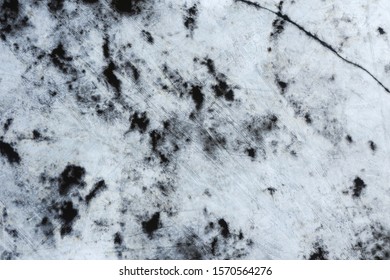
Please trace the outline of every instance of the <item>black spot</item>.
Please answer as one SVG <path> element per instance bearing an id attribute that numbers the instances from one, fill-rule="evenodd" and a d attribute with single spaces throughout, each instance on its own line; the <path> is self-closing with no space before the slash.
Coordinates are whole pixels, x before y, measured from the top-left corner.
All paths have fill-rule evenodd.
<path id="1" fill-rule="evenodd" d="M 160 222 L 160 214 L 161 213 L 157 212 L 153 214 L 153 216 L 147 221 L 143 221 L 142 223 L 142 227 L 145 233 L 149 235 L 150 239 L 151 238 L 153 237 L 153 233 L 162 226 Z"/>
<path id="2" fill-rule="evenodd" d="M 186 12 L 186 14 L 184 17 L 184 26 L 190 31 L 191 35 L 196 28 L 197 27 L 197 23 L 196 23 L 198 11 L 197 6 L 195 3 L 193 6 L 189 8 Z"/>
<path id="3" fill-rule="evenodd" d="M 247 150 L 246 148 L 246 152 L 249 157 L 254 158 L 256 157 L 256 149 L 252 148 L 248 148 Z"/>
<path id="4" fill-rule="evenodd" d="M 224 79 L 217 78 L 217 84 L 212 86 L 216 96 L 219 97 L 223 96 L 228 101 L 233 101 L 234 99 L 234 93 L 232 89 L 226 82 Z"/>
<path id="5" fill-rule="evenodd" d="M 114 239 L 114 243 L 117 247 L 118 246 L 122 245 L 123 241 L 123 239 L 120 233 L 118 231 L 116 234 L 115 232 Z"/>
<path id="6" fill-rule="evenodd" d="M 62 203 L 62 204 L 59 208 L 59 217 L 62 222 L 62 225 L 60 230 L 61 236 L 67 235 L 68 234 L 72 232 L 72 229 L 73 223 L 75 219 L 78 215 L 78 210 L 73 207 L 73 203 L 70 201 L 66 201 Z"/>
<path id="7" fill-rule="evenodd" d="M 229 237 L 230 233 L 229 229 L 228 224 L 224 219 L 219 219 L 218 224 L 220 225 L 221 229 L 221 235 L 225 238 Z"/>
<path id="8" fill-rule="evenodd" d="M 215 66 L 213 60 L 209 59 L 211 58 L 207 58 L 202 62 L 201 63 L 201 64 L 206 65 L 208 69 L 208 72 L 213 75 L 215 75 L 216 71 L 215 70 Z"/>
<path id="9" fill-rule="evenodd" d="M 131 74 L 135 82 L 137 82 L 139 80 L 140 74 L 139 70 L 131 63 L 129 62 L 125 65 L 131 70 Z"/>
<path id="10" fill-rule="evenodd" d="M 0 258 L 0 260 L 12 260 L 16 259 L 19 255 L 17 252 L 13 252 L 6 250 L 5 250 L 1 253 Z"/>
<path id="11" fill-rule="evenodd" d="M 203 88 L 200 86 L 195 85 L 194 87 L 193 85 L 189 93 L 191 96 L 195 104 L 196 109 L 199 110 L 201 109 L 204 101 L 204 96 L 201 90 Z"/>
<path id="12" fill-rule="evenodd" d="M 346 139 L 348 143 L 352 143 L 353 141 L 352 137 L 349 135 L 348 135 L 344 138 Z"/>
<path id="13" fill-rule="evenodd" d="M 202 251 L 205 251 L 204 245 L 201 242 L 199 238 L 196 234 L 192 234 L 185 237 L 184 240 L 181 240 L 176 243 L 176 248 L 178 253 L 184 257 L 184 259 L 189 260 L 199 260 L 203 259 L 203 256 Z"/>
<path id="14" fill-rule="evenodd" d="M 168 157 L 163 153 L 161 152 L 159 152 L 158 155 L 160 159 L 160 163 L 162 164 L 166 164 L 170 162 Z"/>
<path id="15" fill-rule="evenodd" d="M 108 83 L 116 90 L 117 96 L 121 95 L 120 94 L 120 89 L 121 83 L 118 79 L 114 73 L 114 72 L 116 69 L 116 68 L 115 64 L 111 61 L 108 66 L 107 66 L 103 72 L 104 76 L 105 76 Z"/>
<path id="16" fill-rule="evenodd" d="M 243 240 L 244 236 L 242 231 L 240 229 L 239 234 L 238 236 L 239 240 Z"/>
<path id="17" fill-rule="evenodd" d="M 70 68 L 68 64 L 69 62 L 73 60 L 73 58 L 66 55 L 66 53 L 62 43 L 59 43 L 57 47 L 54 49 L 52 51 L 50 55 L 51 58 L 54 65 L 55 65 L 61 70 L 65 73 L 69 72 Z"/>
<path id="18" fill-rule="evenodd" d="M 51 12 L 55 13 L 56 12 L 57 12 L 63 8 L 64 0 L 49 0 L 48 5 L 49 8 Z"/>
<path id="19" fill-rule="evenodd" d="M 8 118 L 4 124 L 4 125 L 3 127 L 5 132 L 7 132 L 13 121 L 13 120 L 12 118 Z"/>
<path id="20" fill-rule="evenodd" d="M 203 139 L 203 150 L 209 154 L 209 155 L 213 155 L 217 148 L 225 148 L 226 146 L 226 138 L 212 129 L 210 129 L 210 132 L 206 132 L 206 130 L 203 134 L 204 138 Z"/>
<path id="21" fill-rule="evenodd" d="M 214 257 L 215 256 L 217 247 L 218 245 L 218 238 L 216 237 L 214 237 L 212 242 L 211 245 L 211 253 Z"/>
<path id="22" fill-rule="evenodd" d="M 386 34 L 386 33 L 382 27 L 378 27 L 377 31 L 378 31 L 380 35 L 382 35 Z"/>
<path id="23" fill-rule="evenodd" d="M 141 12 L 144 2 L 147 2 L 144 0 L 112 0 L 111 3 L 111 7 L 116 11 L 121 14 L 126 15 L 133 15 L 138 14 Z"/>
<path id="24" fill-rule="evenodd" d="M 306 113 L 304 117 L 306 122 L 306 123 L 311 124 L 312 122 L 312 121 L 311 117 L 309 113 Z"/>
<path id="25" fill-rule="evenodd" d="M 273 25 L 273 29 L 274 29 L 272 33 L 271 32 L 271 36 L 276 36 L 280 34 L 284 31 L 284 27 L 285 21 L 279 18 L 278 18 L 274 20 L 272 24 Z"/>
<path id="26" fill-rule="evenodd" d="M 263 120 L 262 127 L 267 130 L 270 131 L 276 128 L 277 127 L 278 117 L 272 114 L 268 116 Z"/>
<path id="27" fill-rule="evenodd" d="M 151 33 L 145 30 L 142 30 L 142 34 L 145 39 L 146 39 L 148 43 L 152 44 L 154 43 L 154 39 L 151 34 Z"/>
<path id="28" fill-rule="evenodd" d="M 272 187 L 268 187 L 267 190 L 270 194 L 272 197 L 276 191 L 276 189 Z"/>
<path id="29" fill-rule="evenodd" d="M 85 170 L 83 167 L 74 165 L 67 165 L 63 172 L 61 174 L 58 180 L 59 184 L 59 191 L 60 195 L 67 195 L 71 187 L 76 186 L 84 186 L 84 184 L 83 179 L 85 175 Z"/>
<path id="30" fill-rule="evenodd" d="M 282 11 L 283 6 L 284 2 L 285 1 L 280 1 L 278 5 L 278 10 L 281 11 Z"/>
<path id="31" fill-rule="evenodd" d="M 42 137 L 41 133 L 37 130 L 33 130 L 32 134 L 33 132 L 33 139 L 36 140 L 41 138 Z"/>
<path id="32" fill-rule="evenodd" d="M 148 120 L 146 112 L 141 113 L 137 112 L 136 112 L 129 118 L 130 123 L 131 121 L 130 129 L 133 130 L 137 129 L 139 132 L 144 133 L 148 127 L 150 121 Z"/>
<path id="33" fill-rule="evenodd" d="M 361 194 L 363 189 L 366 188 L 366 184 L 365 183 L 360 177 L 356 177 L 354 180 L 354 184 L 352 188 L 353 192 L 352 196 L 355 198 L 361 197 L 360 196 Z"/>
<path id="34" fill-rule="evenodd" d="M 26 17 L 22 19 L 18 18 L 20 17 L 21 8 L 20 10 L 20 4 L 18 0 L 3 0 L 2 3 L 0 10 L 0 30 L 5 33 L 10 33 L 14 30 L 27 25 L 28 18 Z M 5 35 L 2 34 L 3 39 L 5 40 Z"/>
<path id="35" fill-rule="evenodd" d="M 281 91 L 281 94 L 284 94 L 287 88 L 288 84 L 288 83 L 285 82 L 280 80 L 277 78 L 276 77 L 276 82 Z"/>
<path id="36" fill-rule="evenodd" d="M 7 159 L 10 164 L 20 164 L 21 159 L 17 151 L 9 144 L 0 139 L 0 154 Z"/>
<path id="37" fill-rule="evenodd" d="M 85 198 L 87 204 L 94 198 L 95 198 L 97 194 L 101 192 L 103 190 L 107 188 L 107 187 L 104 180 L 100 180 L 99 182 L 95 183 L 92 190 L 90 192 Z"/>
<path id="38" fill-rule="evenodd" d="M 5 230 L 12 238 L 18 238 L 19 235 L 17 230 L 15 229 L 11 229 L 6 227 Z"/>
<path id="39" fill-rule="evenodd" d="M 327 260 L 328 258 L 328 252 L 323 248 L 317 244 L 316 243 L 314 250 L 309 257 L 309 260 Z"/>
<path id="40" fill-rule="evenodd" d="M 97 3 L 99 0 L 82 0 L 84 3 L 89 4 Z"/>
<path id="41" fill-rule="evenodd" d="M 54 227 L 52 223 L 48 217 L 46 215 L 37 226 L 38 227 L 40 227 L 43 233 L 46 237 L 52 237 L 53 235 Z"/>
<path id="42" fill-rule="evenodd" d="M 161 141 L 163 141 L 163 137 L 162 137 L 161 133 L 156 130 L 152 130 L 154 131 L 151 131 L 149 135 L 150 135 L 151 142 L 152 148 L 153 151 L 157 151 L 158 146 Z"/>
<path id="43" fill-rule="evenodd" d="M 370 140 L 368 143 L 369 143 L 370 148 L 372 151 L 376 151 L 377 147 L 377 146 L 374 142 Z"/>
<path id="44" fill-rule="evenodd" d="M 104 42 L 102 47 L 103 49 L 103 54 L 105 58 L 109 58 L 110 53 L 109 52 L 109 40 L 108 38 L 104 38 Z"/>

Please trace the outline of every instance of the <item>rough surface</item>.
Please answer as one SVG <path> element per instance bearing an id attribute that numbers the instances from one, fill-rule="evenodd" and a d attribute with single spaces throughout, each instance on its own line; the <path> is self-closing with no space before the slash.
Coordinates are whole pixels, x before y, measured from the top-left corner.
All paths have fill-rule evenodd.
<path id="1" fill-rule="evenodd" d="M 0 259 L 390 259 L 390 150 L 390 42 L 390 2 L 386 0 L 365 1 L 307 0 L 282 1 L 262 0 L 255 2 L 240 0 L 127 0 L 59 0 L 36 1 L 0 0 Z"/>

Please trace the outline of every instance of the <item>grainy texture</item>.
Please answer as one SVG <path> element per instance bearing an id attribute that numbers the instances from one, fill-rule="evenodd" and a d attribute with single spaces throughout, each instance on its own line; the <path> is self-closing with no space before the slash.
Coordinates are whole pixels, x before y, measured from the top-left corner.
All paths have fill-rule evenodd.
<path id="1" fill-rule="evenodd" d="M 36 1 L 0 0 L 0 259 L 390 259 L 390 151 L 390 42 L 390 2 L 386 0 L 365 1 L 307 0 L 274 1 L 210 0 L 60 0 Z"/>

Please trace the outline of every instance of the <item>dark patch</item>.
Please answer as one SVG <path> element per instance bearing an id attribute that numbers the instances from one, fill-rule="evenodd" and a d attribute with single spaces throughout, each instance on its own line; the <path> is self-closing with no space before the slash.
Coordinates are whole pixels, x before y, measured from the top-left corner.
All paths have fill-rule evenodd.
<path id="1" fill-rule="evenodd" d="M 200 63 L 206 66 L 207 66 L 208 70 L 209 73 L 213 75 L 215 75 L 216 72 L 215 67 L 213 60 L 209 59 L 211 58 L 206 58 L 205 60 Z"/>
<path id="2" fill-rule="evenodd" d="M 107 66 L 103 72 L 104 75 L 107 81 L 116 91 L 117 97 L 120 95 L 120 91 L 121 83 L 120 81 L 114 73 L 114 72 L 116 69 L 116 68 L 115 64 L 111 61 L 108 66 Z"/>
<path id="3" fill-rule="evenodd" d="M 55 13 L 63 9 L 64 0 L 49 0 L 48 3 L 49 10 L 54 13 Z"/>
<path id="4" fill-rule="evenodd" d="M 274 20 L 272 24 L 273 28 L 273 32 L 270 35 L 271 37 L 280 35 L 284 30 L 285 21 L 282 19 L 278 18 Z"/>
<path id="5" fill-rule="evenodd" d="M 157 212 L 153 214 L 153 215 L 149 220 L 145 221 L 142 222 L 142 227 L 145 233 L 148 234 L 149 238 L 152 238 L 155 231 L 162 227 L 160 220 L 160 214 L 161 213 Z"/>
<path id="6" fill-rule="evenodd" d="M 377 146 L 374 142 L 370 140 L 368 143 L 369 143 L 369 146 L 372 151 L 376 151 L 377 147 Z"/>
<path id="7" fill-rule="evenodd" d="M 87 204 L 94 198 L 95 198 L 97 194 L 101 192 L 101 191 L 106 189 L 107 187 L 104 180 L 100 180 L 99 182 L 95 183 L 95 184 L 90 192 L 85 198 Z"/>
<path id="8" fill-rule="evenodd" d="M 85 173 L 86 173 L 84 167 L 68 164 L 64 170 L 61 174 L 58 180 L 59 186 L 59 194 L 63 196 L 68 194 L 71 187 L 78 186 L 79 186 L 83 187 L 85 184 L 83 180 Z"/>
<path id="9" fill-rule="evenodd" d="M 131 72 L 131 74 L 135 82 L 137 82 L 139 80 L 140 76 L 140 72 L 136 67 L 136 66 L 129 62 L 126 64 L 127 70 L 128 68 Z"/>
<path id="10" fill-rule="evenodd" d="M 209 155 L 213 155 L 215 152 L 217 148 L 226 148 L 226 138 L 222 135 L 218 133 L 212 128 L 211 127 L 210 132 L 204 131 L 203 134 L 203 150 L 209 154 Z"/>
<path id="11" fill-rule="evenodd" d="M 48 217 L 46 215 L 37 226 L 38 227 L 42 230 L 43 234 L 48 238 L 52 237 L 54 234 L 54 227 L 52 223 Z"/>
<path id="12" fill-rule="evenodd" d="M 121 246 L 123 242 L 123 239 L 120 233 L 118 231 L 116 234 L 115 232 L 114 239 L 114 244 L 117 246 Z"/>
<path id="13" fill-rule="evenodd" d="M 21 18 L 21 13 L 20 4 L 18 0 L 3 0 L 2 3 L 0 10 L 0 31 L 6 33 L 10 33 L 14 30 L 16 30 L 27 25 L 28 19 L 27 17 Z M 6 35 L 2 34 L 2 39 L 5 40 L 5 36 Z"/>
<path id="14" fill-rule="evenodd" d="M 102 48 L 103 50 L 103 54 L 105 58 L 109 58 L 110 54 L 109 47 L 109 40 L 106 36 L 106 38 L 104 38 L 104 42 Z"/>
<path id="15" fill-rule="evenodd" d="M 186 10 L 186 14 L 183 19 L 184 19 L 184 25 L 190 32 L 191 37 L 194 31 L 197 27 L 197 19 L 198 11 L 197 6 L 195 3 L 193 6 Z"/>
<path id="16" fill-rule="evenodd" d="M 275 194 L 276 190 L 276 189 L 272 187 L 268 187 L 270 188 L 267 188 L 267 190 L 270 194 L 272 196 Z"/>
<path id="17" fill-rule="evenodd" d="M 390 231 L 380 224 L 378 223 L 372 225 L 364 231 L 369 231 L 364 233 L 364 241 L 358 240 L 356 244 L 352 248 L 360 253 L 360 259 L 365 260 L 390 260 Z"/>
<path id="18" fill-rule="evenodd" d="M 281 12 L 283 8 L 284 1 L 280 1 L 278 5 L 278 10 Z"/>
<path id="19" fill-rule="evenodd" d="M 188 235 L 184 238 L 176 243 L 176 249 L 179 254 L 186 260 L 201 260 L 205 257 L 203 257 L 204 253 L 203 254 L 204 248 L 204 244 L 202 244 L 199 238 L 196 234 L 190 234 L 192 235 Z"/>
<path id="20" fill-rule="evenodd" d="M 5 132 L 7 132 L 13 121 L 13 120 L 12 118 L 8 118 L 4 124 L 4 125 L 3 127 Z"/>
<path id="21" fill-rule="evenodd" d="M 352 137 L 349 135 L 348 134 L 345 138 L 348 143 L 352 143 L 353 141 Z"/>
<path id="22" fill-rule="evenodd" d="M 57 204 L 53 206 L 53 210 L 57 211 L 58 217 L 62 223 L 60 230 L 60 233 L 62 237 L 71 233 L 74 221 L 78 215 L 78 211 L 77 209 L 73 207 L 73 203 L 70 201 L 65 201 L 58 205 L 59 204 Z"/>
<path id="23" fill-rule="evenodd" d="M 11 229 L 6 227 L 5 230 L 8 234 L 9 236 L 15 239 L 19 237 L 18 231 L 15 229 Z"/>
<path id="24" fill-rule="evenodd" d="M 130 129 L 130 130 L 134 130 L 137 129 L 140 133 L 144 133 L 148 127 L 150 122 L 147 116 L 146 112 L 138 113 L 140 112 L 136 112 L 129 118 L 130 124 L 131 122 Z"/>
<path id="25" fill-rule="evenodd" d="M 243 233 L 240 229 L 239 234 L 238 236 L 239 240 L 243 240 L 244 238 L 244 237 Z"/>
<path id="26" fill-rule="evenodd" d="M 326 250 L 321 246 L 317 243 L 315 244 L 314 245 L 314 250 L 310 255 L 308 259 L 311 260 L 327 260 L 329 252 Z"/>
<path id="27" fill-rule="evenodd" d="M 269 114 L 261 117 L 256 117 L 254 118 L 248 123 L 245 126 L 248 131 L 253 137 L 257 142 L 259 142 L 263 141 L 263 138 L 265 134 L 277 129 L 279 129 L 278 122 L 278 117 L 273 114 Z"/>
<path id="28" fill-rule="evenodd" d="M 268 52 L 271 52 L 272 50 L 271 46 L 270 48 L 269 46 L 267 49 Z"/>
<path id="29" fill-rule="evenodd" d="M 150 32 L 146 31 L 147 30 L 142 30 L 142 35 L 145 40 L 150 44 L 154 44 L 154 39 Z"/>
<path id="30" fill-rule="evenodd" d="M 199 110 L 201 109 L 204 101 L 204 96 L 201 90 L 202 90 L 202 88 L 201 86 L 193 85 L 190 90 L 189 93 L 191 96 L 195 104 L 196 109 Z"/>
<path id="31" fill-rule="evenodd" d="M 144 0 L 112 0 L 111 2 L 111 6 L 114 10 L 123 15 L 134 15 L 139 14 L 142 10 L 143 6 L 146 1 Z"/>
<path id="32" fill-rule="evenodd" d="M 252 148 L 248 148 L 247 150 L 246 148 L 246 152 L 249 157 L 254 158 L 256 157 L 256 149 Z"/>
<path id="33" fill-rule="evenodd" d="M 281 94 L 284 94 L 288 86 L 288 83 L 287 83 L 283 81 L 278 78 L 276 78 L 276 83 L 280 89 L 281 90 Z"/>
<path id="34" fill-rule="evenodd" d="M 223 96 L 228 101 L 234 101 L 234 92 L 232 88 L 227 84 L 225 79 L 223 78 L 216 78 L 217 82 L 217 84 L 212 86 L 213 91 L 214 89 L 215 94 L 217 97 L 221 97 Z"/>
<path id="35" fill-rule="evenodd" d="M 378 27 L 377 31 L 378 31 L 380 35 L 382 35 L 386 34 L 386 33 L 382 27 Z"/>
<path id="36" fill-rule="evenodd" d="M 159 131 L 155 130 L 151 131 L 149 135 L 150 135 L 150 141 L 152 146 L 152 150 L 155 151 L 157 151 L 157 148 L 160 142 L 164 141 L 164 139 L 162 135 Z"/>
<path id="37" fill-rule="evenodd" d="M 218 238 L 216 237 L 214 237 L 212 242 L 211 245 L 211 253 L 214 257 L 216 254 L 216 252 L 218 244 Z"/>
<path id="38" fill-rule="evenodd" d="M 41 133 L 37 130 L 33 130 L 32 135 L 33 133 L 33 138 L 34 140 L 38 140 L 42 137 Z"/>
<path id="39" fill-rule="evenodd" d="M 21 159 L 17 151 L 9 144 L 0 139 L 0 154 L 7 159 L 10 164 L 20 164 L 21 160 Z"/>
<path id="40" fill-rule="evenodd" d="M 95 109 L 98 116 L 105 118 L 103 119 L 109 120 L 112 118 L 116 115 L 116 110 L 115 105 L 111 100 L 107 102 L 105 102 L 102 104 L 98 104 Z"/>
<path id="41" fill-rule="evenodd" d="M 306 113 L 304 117 L 307 124 L 311 124 L 312 122 L 312 121 L 311 117 L 309 113 Z"/>
<path id="42" fill-rule="evenodd" d="M 68 73 L 71 69 L 70 65 L 69 67 L 69 62 L 73 60 L 73 58 L 69 56 L 67 56 L 64 48 L 62 44 L 63 43 L 59 43 L 57 47 L 54 49 L 52 51 L 50 55 L 52 61 L 54 65 L 58 67 L 59 69 L 65 73 Z"/>
<path id="43" fill-rule="evenodd" d="M 230 234 L 228 223 L 223 219 L 219 219 L 218 222 L 218 223 L 221 228 L 221 234 L 224 238 L 228 238 Z"/>
<path id="44" fill-rule="evenodd" d="M 83 3 L 89 4 L 93 4 L 98 2 L 100 0 L 82 0 Z"/>
<path id="45" fill-rule="evenodd" d="M 352 196 L 355 198 L 361 197 L 360 196 L 361 194 L 363 189 L 366 188 L 366 184 L 364 182 L 360 177 L 356 177 L 354 180 L 354 184 L 352 188 L 353 192 Z"/>
<path id="46" fill-rule="evenodd" d="M 0 260 L 14 260 L 18 258 L 19 257 L 19 253 L 15 252 L 12 252 L 10 251 L 5 250 L 1 253 Z"/>

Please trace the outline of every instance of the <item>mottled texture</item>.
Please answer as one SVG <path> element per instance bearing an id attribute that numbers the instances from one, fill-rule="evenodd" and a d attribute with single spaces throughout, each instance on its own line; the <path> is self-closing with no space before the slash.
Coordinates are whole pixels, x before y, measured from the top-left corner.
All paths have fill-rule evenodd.
<path id="1" fill-rule="evenodd" d="M 0 0 L 0 259 L 390 259 L 390 149 L 390 55 L 389 30 L 390 2 L 386 0 L 365 1 L 307 0 L 282 1 L 264 0 L 249 1 L 241 0 L 60 0 L 34 1 Z"/>

